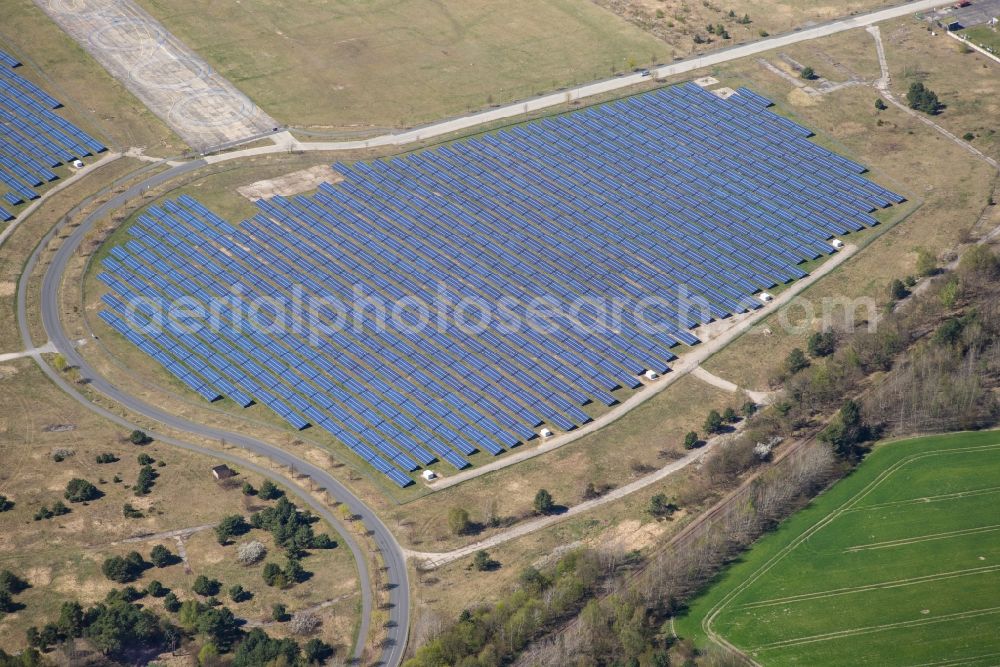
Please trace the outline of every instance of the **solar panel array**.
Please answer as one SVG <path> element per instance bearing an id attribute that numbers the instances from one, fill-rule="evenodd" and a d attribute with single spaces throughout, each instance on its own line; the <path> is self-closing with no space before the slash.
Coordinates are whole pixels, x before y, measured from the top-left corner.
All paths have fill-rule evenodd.
<path id="1" fill-rule="evenodd" d="M 21 63 L 7 54 L 0 52 L 0 199 L 0 221 L 8 221 L 16 216 L 8 209 L 39 197 L 34 189 L 59 177 L 51 169 L 77 159 L 104 151 L 105 147 L 75 126 L 52 111 L 62 105 L 33 83 L 13 71 Z"/>
<path id="2" fill-rule="evenodd" d="M 696 344 L 693 326 L 761 306 L 754 293 L 803 276 L 798 264 L 832 251 L 830 237 L 876 224 L 872 211 L 903 199 L 860 176 L 865 168 L 809 141 L 810 131 L 766 109 L 770 102 L 745 88 L 725 101 L 693 85 L 680 85 L 399 157 L 335 167 L 346 179 L 308 196 L 260 200 L 256 216 L 233 226 L 187 195 L 146 210 L 123 246 L 113 248 L 98 277 L 109 287 L 101 317 L 204 399 L 266 404 L 295 428 L 322 428 L 400 486 L 410 484 L 412 472 L 440 460 L 462 469 L 477 450 L 495 455 L 535 437 L 540 425 L 568 431 L 588 420 L 583 404 L 615 404 L 614 389 L 638 387 L 644 371 L 666 372 L 677 343 Z M 241 308 L 276 315 L 278 305 L 307 297 L 357 304 L 359 294 L 367 302 L 403 303 L 410 297 L 425 303 L 508 303 L 515 322 L 531 322 L 528 303 L 569 306 L 587 298 L 629 304 L 666 296 L 639 315 L 627 308 L 613 327 L 582 310 L 550 330 L 492 322 L 472 330 L 450 317 L 420 328 L 415 313 L 381 321 L 374 310 L 355 311 L 347 327 L 334 309 L 322 306 L 297 312 L 281 327 L 247 326 Z M 152 304 L 184 298 L 217 315 L 212 323 L 199 318 L 164 317 L 154 305 L 133 307 L 145 297 Z M 306 335 L 325 323 L 328 330 L 320 337 Z"/>

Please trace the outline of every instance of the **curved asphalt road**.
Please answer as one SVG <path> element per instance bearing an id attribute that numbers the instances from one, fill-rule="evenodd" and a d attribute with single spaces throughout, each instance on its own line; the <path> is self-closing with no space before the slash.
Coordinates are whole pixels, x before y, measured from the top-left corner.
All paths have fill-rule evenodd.
<path id="1" fill-rule="evenodd" d="M 58 293 L 68 264 L 85 236 L 96 222 L 150 188 L 167 182 L 205 165 L 204 161 L 198 160 L 182 164 L 148 178 L 110 199 L 85 218 L 66 238 L 53 257 L 43 277 L 41 301 L 43 325 L 50 339 L 69 364 L 78 367 L 82 378 L 87 378 L 91 387 L 131 411 L 175 429 L 206 438 L 225 441 L 271 459 L 309 477 L 357 515 L 372 535 L 385 563 L 390 604 L 387 637 L 379 664 L 394 666 L 402 662 L 409 626 L 409 586 L 405 555 L 393 535 L 371 509 L 326 471 L 274 445 L 236 433 L 185 420 L 121 391 L 93 370 L 78 352 L 61 325 Z M 298 489 L 294 482 L 232 454 L 202 447 L 173 438 L 151 433 L 162 442 L 229 461 L 269 477 L 278 477 L 321 516 L 335 526 L 341 524 L 322 504 Z M 359 658 L 368 634 L 373 602 L 367 557 L 348 531 L 340 531 L 357 562 L 362 596 L 362 617 L 354 656 Z M 43 250 L 51 239 L 65 227 L 68 216 L 52 229 L 35 249 L 27 263 L 18 286 L 17 311 L 20 334 L 27 350 L 33 347 L 26 316 L 27 277 L 31 275 Z M 45 374 L 62 389 L 91 410 L 128 428 L 134 427 L 127 420 L 93 403 L 81 394 L 57 372 L 36 357 Z"/>

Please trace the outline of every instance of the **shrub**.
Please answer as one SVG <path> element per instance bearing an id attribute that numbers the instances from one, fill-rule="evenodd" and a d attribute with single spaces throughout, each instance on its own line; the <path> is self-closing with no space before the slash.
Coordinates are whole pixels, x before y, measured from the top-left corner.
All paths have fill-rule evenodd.
<path id="1" fill-rule="evenodd" d="M 250 598 L 250 594 L 243 587 L 242 585 L 234 585 L 229 588 L 228 592 L 230 599 L 234 602 L 238 603 Z"/>
<path id="2" fill-rule="evenodd" d="M 875 99 L 875 108 L 880 111 L 887 109 L 887 106 L 881 97 Z"/>
<path id="3" fill-rule="evenodd" d="M 247 543 L 240 544 L 237 549 L 237 561 L 244 565 L 251 565 L 256 563 L 264 558 L 267 552 L 266 548 L 262 542 L 255 540 Z"/>
<path id="4" fill-rule="evenodd" d="M 907 102 L 912 109 L 918 110 L 930 115 L 936 114 L 940 111 L 941 105 L 937 95 L 918 81 L 911 84 L 907 93 Z"/>
<path id="5" fill-rule="evenodd" d="M 123 516 L 126 518 L 143 518 L 143 513 L 129 503 L 125 503 L 123 506 Z"/>
<path id="6" fill-rule="evenodd" d="M 757 407 L 756 403 L 751 400 L 747 400 L 741 408 L 741 411 L 744 416 L 748 418 L 757 412 Z"/>
<path id="7" fill-rule="evenodd" d="M 698 445 L 699 440 L 697 432 L 691 431 L 686 434 L 683 442 L 684 448 L 689 450 L 694 448 Z"/>
<path id="8" fill-rule="evenodd" d="M 52 506 L 51 511 L 52 516 L 59 516 L 67 514 L 71 511 L 65 504 L 57 500 Z"/>
<path id="9" fill-rule="evenodd" d="M 147 585 L 146 592 L 152 597 L 162 597 L 167 594 L 168 590 L 157 580 L 153 580 Z"/>
<path id="10" fill-rule="evenodd" d="M 707 433 L 712 434 L 718 433 L 722 430 L 723 424 L 722 417 L 718 411 L 713 409 L 708 413 L 704 425 L 704 429 Z"/>
<path id="11" fill-rule="evenodd" d="M 134 491 L 135 495 L 140 496 L 148 494 L 151 489 L 158 474 L 154 470 L 151 465 L 142 465 L 134 487 Z"/>
<path id="12" fill-rule="evenodd" d="M 150 561 L 158 568 L 162 568 L 171 565 L 174 561 L 174 556 L 169 549 L 162 545 L 155 545 L 150 552 Z"/>
<path id="13" fill-rule="evenodd" d="M 974 134 L 970 132 L 966 132 L 962 137 L 966 142 L 970 142 L 975 138 Z"/>
<path id="14" fill-rule="evenodd" d="M 540 489 L 536 494 L 533 501 L 533 507 L 536 513 L 543 514 L 549 514 L 555 507 L 553 498 L 549 492 L 545 489 Z"/>
<path id="15" fill-rule="evenodd" d="M 324 533 L 315 536 L 312 541 L 312 548 L 317 549 L 332 549 L 337 547 L 337 542 L 328 535 Z"/>
<path id="16" fill-rule="evenodd" d="M 314 638 L 303 644 L 303 656 L 308 664 L 325 664 L 333 656 L 334 652 L 333 647 L 318 639 Z"/>
<path id="17" fill-rule="evenodd" d="M 665 494 L 660 493 L 652 496 L 649 503 L 648 512 L 653 516 L 657 518 L 661 518 L 669 516 L 678 509 L 677 505 L 669 500 Z"/>
<path id="18" fill-rule="evenodd" d="M 116 462 L 119 460 L 114 454 L 110 453 L 103 453 L 96 456 L 95 460 L 97 464 L 107 464 Z"/>
<path id="19" fill-rule="evenodd" d="M 492 571 L 499 568 L 500 564 L 499 562 L 491 558 L 487 552 L 483 550 L 480 550 L 475 553 L 473 560 L 473 567 L 478 571 Z"/>
<path id="20" fill-rule="evenodd" d="M 458 507 L 451 507 L 448 513 L 448 526 L 452 533 L 456 535 L 462 535 L 469 531 L 471 523 L 468 512 L 464 508 Z"/>
<path id="21" fill-rule="evenodd" d="M 148 435 L 144 432 L 140 430 L 135 430 L 131 432 L 129 438 L 130 442 L 135 445 L 141 445 L 145 444 L 151 440 Z"/>
<path id="22" fill-rule="evenodd" d="M 211 579 L 204 575 L 199 575 L 195 580 L 192 587 L 193 592 L 204 597 L 214 596 L 219 592 L 221 585 L 219 581 Z"/>
<path id="23" fill-rule="evenodd" d="M 155 459 L 144 452 L 139 454 L 137 458 L 137 462 L 142 466 L 148 465 L 152 465 L 155 461 Z"/>
<path id="24" fill-rule="evenodd" d="M 15 502 L 10 500 L 6 495 L 0 495 L 0 512 L 5 512 L 11 510 L 15 506 Z"/>
<path id="25" fill-rule="evenodd" d="M 810 355 L 815 358 L 830 356 L 834 351 L 836 343 L 836 337 L 833 331 L 828 331 L 824 332 L 815 332 L 809 338 L 807 342 L 807 348 Z"/>
<path id="26" fill-rule="evenodd" d="M 280 588 L 286 586 L 287 582 L 281 569 L 276 563 L 270 562 L 265 564 L 262 573 L 262 577 L 266 585 L 271 586 L 275 586 Z"/>
<path id="27" fill-rule="evenodd" d="M 807 80 L 811 80 L 816 78 L 816 73 L 812 67 L 806 66 L 801 70 L 800 75 L 801 78 Z"/>
<path id="28" fill-rule="evenodd" d="M 250 527 L 242 515 L 235 514 L 223 517 L 218 524 L 215 529 L 216 536 L 219 543 L 223 545 L 227 544 L 231 537 L 242 535 L 249 531 Z"/>
<path id="29" fill-rule="evenodd" d="M 786 371 L 790 376 L 808 367 L 810 363 L 804 352 L 798 348 L 793 348 L 786 359 Z"/>
<path id="30" fill-rule="evenodd" d="M 102 573 L 110 580 L 120 583 L 125 583 L 133 581 L 139 578 L 146 565 L 139 553 L 132 551 L 126 557 L 114 556 L 105 559 L 102 565 Z"/>
<path id="31" fill-rule="evenodd" d="M 890 283 L 889 288 L 889 296 L 894 301 L 900 300 L 908 296 L 909 292 L 901 280 L 897 279 L 893 279 Z"/>
<path id="32" fill-rule="evenodd" d="M 163 604 L 166 611 L 173 613 L 177 612 L 182 605 L 174 592 L 169 592 L 164 596 Z"/>
<path id="33" fill-rule="evenodd" d="M 722 414 L 723 421 L 727 423 L 734 423 L 740 420 L 735 410 L 731 407 L 727 407 Z"/>
<path id="34" fill-rule="evenodd" d="M 242 492 L 244 495 L 251 496 L 255 495 L 257 492 L 256 490 L 250 482 L 244 482 L 242 486 Z"/>
<path id="35" fill-rule="evenodd" d="M 308 635 L 316 631 L 320 626 L 322 621 L 317 615 L 309 612 L 301 612 L 295 614 L 290 621 L 289 628 L 293 634 L 300 635 Z"/>
<path id="36" fill-rule="evenodd" d="M 65 490 L 64 497 L 71 502 L 84 502 L 94 500 L 100 497 L 101 493 L 93 484 L 86 480 L 78 478 L 74 478 L 68 482 Z"/>
<path id="37" fill-rule="evenodd" d="M 276 499 L 284 495 L 284 492 L 275 485 L 269 480 L 265 480 L 259 489 L 258 496 L 263 499 L 268 500 Z"/>
<path id="38" fill-rule="evenodd" d="M 287 620 L 287 610 L 285 605 L 280 603 L 276 603 L 272 605 L 272 611 L 271 616 L 274 621 L 278 622 L 282 622 Z"/>

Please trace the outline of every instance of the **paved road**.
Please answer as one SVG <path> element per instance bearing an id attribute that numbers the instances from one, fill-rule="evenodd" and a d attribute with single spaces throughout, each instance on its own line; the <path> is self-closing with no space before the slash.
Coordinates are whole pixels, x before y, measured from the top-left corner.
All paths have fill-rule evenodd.
<path id="1" fill-rule="evenodd" d="M 65 357 L 68 364 L 79 368 L 80 376 L 89 380 L 89 386 L 130 411 L 174 429 L 212 440 L 221 440 L 263 456 L 308 476 L 351 510 L 371 534 L 385 562 L 390 604 L 388 635 L 379 664 L 396 665 L 401 662 L 407 639 L 410 606 L 408 576 L 404 553 L 392 534 L 372 510 L 326 471 L 274 445 L 240 434 L 188 421 L 147 403 L 120 390 L 93 370 L 67 336 L 61 324 L 58 293 L 67 266 L 84 237 L 97 222 L 149 188 L 171 181 L 204 165 L 204 161 L 192 161 L 152 176 L 110 199 L 89 215 L 69 233 L 53 257 L 43 276 L 41 302 L 44 327 L 56 349 Z M 253 470 L 267 477 L 277 478 L 333 526 L 341 526 L 340 521 L 322 504 L 300 489 L 293 480 L 258 466 L 234 454 L 198 446 L 154 431 L 149 433 L 161 442 L 229 461 L 244 469 Z M 373 601 L 367 555 L 347 530 L 341 530 L 343 541 L 351 550 L 358 565 L 362 596 L 362 618 L 355 655 L 359 656 L 368 635 Z M 18 322 L 23 344 L 29 349 L 33 346 L 26 318 L 27 277 L 33 273 L 42 251 L 56 234 L 64 231 L 68 216 L 49 232 L 30 257 L 18 285 L 17 304 Z M 42 362 L 40 367 L 54 383 L 87 408 L 127 428 L 135 427 L 128 420 L 90 401 L 60 374 Z"/>

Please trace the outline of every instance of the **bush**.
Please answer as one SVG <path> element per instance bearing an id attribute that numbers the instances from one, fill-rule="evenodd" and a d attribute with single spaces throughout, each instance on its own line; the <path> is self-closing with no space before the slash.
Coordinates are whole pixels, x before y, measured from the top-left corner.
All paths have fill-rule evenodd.
<path id="1" fill-rule="evenodd" d="M 757 412 L 757 405 L 751 400 L 747 400 L 741 408 L 741 411 L 744 416 L 748 418 Z"/>
<path id="2" fill-rule="evenodd" d="M 78 478 L 74 478 L 68 482 L 65 490 L 64 497 L 71 502 L 84 502 L 94 500 L 100 497 L 102 494 L 93 484 L 86 480 Z"/>
<path id="3" fill-rule="evenodd" d="M 937 257 L 928 250 L 924 248 L 917 249 L 916 268 L 917 274 L 923 277 L 934 276 L 938 271 L 938 266 Z"/>
<path id="4" fill-rule="evenodd" d="M 974 134 L 970 132 L 966 132 L 962 137 L 966 142 L 970 142 L 975 138 Z"/>
<path id="5" fill-rule="evenodd" d="M 130 442 L 135 445 L 142 445 L 147 443 L 151 440 L 148 435 L 144 432 L 140 430 L 135 430 L 131 432 L 129 438 Z"/>
<path id="6" fill-rule="evenodd" d="M 786 371 L 789 375 L 793 375 L 798 372 L 808 367 L 810 363 L 808 359 L 802 350 L 798 348 L 793 348 L 786 359 Z"/>
<path id="7" fill-rule="evenodd" d="M 125 583 L 134 581 L 139 578 L 146 566 L 146 563 L 138 553 L 133 551 L 124 557 L 118 556 L 113 556 L 106 559 L 102 565 L 102 573 L 110 580 L 120 583 Z"/>
<path id="8" fill-rule="evenodd" d="M 151 465 L 142 465 L 134 487 L 133 486 L 135 495 L 140 496 L 148 494 L 151 489 L 158 474 L 154 470 Z"/>
<path id="9" fill-rule="evenodd" d="M 811 80 L 816 78 L 816 73 L 812 67 L 806 66 L 801 70 L 800 75 L 801 78 L 807 80 Z"/>
<path id="10" fill-rule="evenodd" d="M 882 99 L 883 98 L 876 98 L 875 103 L 875 108 L 880 111 L 887 109 L 887 105 L 885 103 Z"/>
<path id="11" fill-rule="evenodd" d="M 555 506 L 553 498 L 549 492 L 545 489 L 540 489 L 536 494 L 533 501 L 533 507 L 536 513 L 545 514 L 552 512 Z"/>
<path id="12" fill-rule="evenodd" d="M 280 603 L 276 603 L 272 605 L 272 611 L 271 615 L 272 619 L 277 622 L 281 622 L 286 621 L 288 617 L 287 612 L 286 606 Z"/>
<path id="13" fill-rule="evenodd" d="M 811 335 L 807 342 L 807 348 L 810 355 L 815 358 L 825 357 L 830 355 L 834 352 L 836 343 L 836 335 L 830 330 L 825 332 L 816 332 Z"/>
<path id="14" fill-rule="evenodd" d="M 231 537 L 242 535 L 249 531 L 250 527 L 242 515 L 235 514 L 224 516 L 220 521 L 215 529 L 216 536 L 219 544 L 224 545 L 228 543 Z"/>
<path id="15" fill-rule="evenodd" d="M 242 585 L 234 585 L 229 588 L 228 592 L 230 599 L 234 602 L 238 603 L 243 601 L 249 599 L 250 595 L 243 587 Z"/>
<path id="16" fill-rule="evenodd" d="M 174 561 L 174 556 L 169 549 L 162 545 L 155 545 L 150 552 L 150 560 L 155 567 L 162 568 L 171 565 Z"/>
<path id="17" fill-rule="evenodd" d="M 143 518 L 143 513 L 129 503 L 125 503 L 123 506 L 123 516 L 126 518 Z"/>
<path id="18" fill-rule="evenodd" d="M 163 604 L 166 611 L 173 613 L 177 612 L 182 605 L 174 592 L 169 592 L 164 596 Z"/>
<path id="19" fill-rule="evenodd" d="M 648 512 L 653 516 L 657 518 L 667 517 L 674 513 L 678 508 L 676 504 L 670 501 L 665 494 L 660 493 L 652 496 L 649 503 Z"/>
<path id="20" fill-rule="evenodd" d="M 324 533 L 315 536 L 312 541 L 312 548 L 317 549 L 332 549 L 337 547 L 337 542 L 328 535 Z"/>
<path id="21" fill-rule="evenodd" d="M 237 561 L 244 565 L 251 565 L 257 563 L 265 557 L 267 552 L 266 548 L 262 542 L 255 540 L 247 543 L 240 544 L 237 549 Z"/>
<path id="22" fill-rule="evenodd" d="M 15 502 L 10 500 L 6 495 L 0 495 L 0 512 L 5 512 L 11 510 L 15 506 Z"/>
<path id="23" fill-rule="evenodd" d="M 217 595 L 221 587 L 221 585 L 219 581 L 211 579 L 204 575 L 199 575 L 195 580 L 192 587 L 193 592 L 201 596 L 206 597 Z"/>
<path id="24" fill-rule="evenodd" d="M 244 482 L 242 485 L 242 492 L 244 495 L 251 496 L 255 495 L 257 492 L 256 490 L 250 482 Z"/>
<path id="25" fill-rule="evenodd" d="M 152 465 L 155 461 L 155 459 L 144 452 L 139 454 L 137 458 L 137 462 L 142 466 L 148 465 Z"/>
<path id="26" fill-rule="evenodd" d="M 720 432 L 723 427 L 723 422 L 722 417 L 718 411 L 713 409 L 709 413 L 704 424 L 704 430 L 710 434 L 715 434 Z"/>
<path id="27" fill-rule="evenodd" d="M 119 460 L 114 454 L 110 453 L 103 453 L 96 456 L 95 460 L 97 464 L 108 464 L 116 462 Z"/>
<path id="28" fill-rule="evenodd" d="M 333 656 L 334 652 L 333 647 L 318 639 L 314 638 L 304 644 L 303 649 L 303 656 L 308 664 L 325 664 Z"/>
<path id="29" fill-rule="evenodd" d="M 0 590 L 13 595 L 24 591 L 29 587 L 29 583 L 9 570 L 5 570 L 0 571 Z"/>
<path id="30" fill-rule="evenodd" d="M 322 622 L 320 618 L 315 614 L 308 612 L 301 612 L 295 614 L 292 618 L 289 627 L 292 633 L 298 635 L 309 635 L 316 631 L 320 626 Z"/>
<path id="31" fill-rule="evenodd" d="M 51 511 L 52 516 L 59 516 L 67 514 L 71 511 L 65 504 L 60 501 L 56 501 L 52 506 Z"/>
<path id="32" fill-rule="evenodd" d="M 168 590 L 157 580 L 153 580 L 147 585 L 146 592 L 152 597 L 161 597 L 167 594 Z"/>
<path id="33" fill-rule="evenodd" d="M 462 535 L 469 531 L 471 524 L 470 518 L 468 512 L 464 508 L 456 507 L 451 507 L 448 513 L 448 522 L 449 528 L 454 535 Z"/>
<path id="34" fill-rule="evenodd" d="M 693 431 L 686 433 L 683 443 L 684 448 L 688 450 L 693 449 L 697 446 L 699 442 L 699 438 L 697 433 Z"/>
<path id="35" fill-rule="evenodd" d="M 722 414 L 723 421 L 730 424 L 735 423 L 740 420 L 735 410 L 731 407 L 727 407 Z"/>
<path id="36" fill-rule="evenodd" d="M 271 500 L 279 498 L 284 495 L 284 492 L 275 485 L 269 480 L 265 480 L 261 486 L 258 495 L 261 498 L 267 500 Z"/>
<path id="37" fill-rule="evenodd" d="M 487 552 L 483 550 L 480 550 L 475 553 L 473 560 L 473 567 L 478 571 L 492 571 L 498 569 L 501 564 L 499 562 L 491 558 Z"/>
<path id="38" fill-rule="evenodd" d="M 937 95 L 918 81 L 911 84 L 907 93 L 907 101 L 911 109 L 918 110 L 930 115 L 935 115 L 940 111 L 941 105 Z"/>
<path id="39" fill-rule="evenodd" d="M 281 569 L 276 563 L 271 562 L 266 563 L 262 571 L 262 577 L 266 585 L 282 588 L 286 586 L 287 582 Z"/>
<path id="40" fill-rule="evenodd" d="M 909 292 L 902 281 L 898 279 L 894 279 L 890 282 L 889 289 L 889 295 L 891 300 L 896 301 L 900 300 L 909 295 Z"/>

